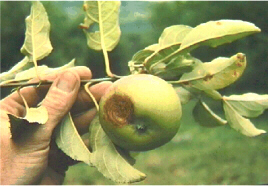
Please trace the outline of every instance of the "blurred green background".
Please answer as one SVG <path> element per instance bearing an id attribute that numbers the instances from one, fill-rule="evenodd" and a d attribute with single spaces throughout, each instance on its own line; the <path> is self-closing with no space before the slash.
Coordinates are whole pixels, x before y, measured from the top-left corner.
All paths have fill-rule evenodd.
<path id="1" fill-rule="evenodd" d="M 248 65 L 241 79 L 232 85 L 222 90 L 221 93 L 225 95 L 253 92 L 264 94 L 268 92 L 267 78 L 268 74 L 268 54 L 267 50 L 268 38 L 268 2 L 250 1 L 231 2 L 193 1 L 152 2 L 144 1 L 122 1 L 120 13 L 120 25 L 122 32 L 119 44 L 110 54 L 111 68 L 113 72 L 119 75 L 125 75 L 129 73 L 127 63 L 137 51 L 157 42 L 162 31 L 170 25 L 183 24 L 194 27 L 201 23 L 212 20 L 227 19 L 237 19 L 251 22 L 260 28 L 262 32 L 216 48 L 202 47 L 191 54 L 205 62 L 220 56 L 229 57 L 239 52 L 246 53 Z M 195 123 L 190 114 L 192 102 L 184 110 L 181 130 L 175 138 L 168 144 L 158 149 L 140 154 L 137 158 L 136 168 L 147 174 L 148 178 L 139 184 L 257 184 L 268 183 L 268 143 L 267 134 L 254 138 L 247 138 L 235 132 L 227 126 L 214 129 L 202 128 Z M 93 78 L 105 76 L 103 55 L 88 48 L 84 34 L 77 26 L 83 22 L 84 16 L 82 9 L 83 2 L 75 1 L 48 1 L 43 3 L 47 11 L 51 25 L 51 41 L 54 48 L 52 54 L 40 61 L 39 64 L 45 64 L 51 67 L 58 67 L 76 58 L 76 65 L 86 65 L 93 71 Z M 1 72 L 6 71 L 23 58 L 20 49 L 24 42 L 25 24 L 25 19 L 30 13 L 30 2 L 1 2 Z M 115 184 L 105 178 L 93 168 L 88 167 L 82 163 L 69 168 L 64 184 Z M 268 112 L 266 111 L 262 116 L 252 121 L 261 129 L 268 130 Z M 9 89 L 1 90 L 1 98 L 10 93 Z"/>

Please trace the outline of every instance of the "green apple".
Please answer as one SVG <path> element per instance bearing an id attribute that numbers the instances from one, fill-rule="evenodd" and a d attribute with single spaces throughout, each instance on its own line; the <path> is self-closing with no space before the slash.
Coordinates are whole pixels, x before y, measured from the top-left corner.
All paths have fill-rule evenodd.
<path id="1" fill-rule="evenodd" d="M 163 145 L 171 140 L 175 135 L 180 127 L 181 111 L 181 105 L 180 100 L 173 87 L 164 80 L 156 76 L 145 74 L 128 75 L 120 79 L 115 82 L 110 86 L 105 94 L 101 99 L 100 104 L 99 117 L 102 128 L 113 142 L 117 145 L 125 149 L 132 151 L 144 151 L 153 149 Z"/>

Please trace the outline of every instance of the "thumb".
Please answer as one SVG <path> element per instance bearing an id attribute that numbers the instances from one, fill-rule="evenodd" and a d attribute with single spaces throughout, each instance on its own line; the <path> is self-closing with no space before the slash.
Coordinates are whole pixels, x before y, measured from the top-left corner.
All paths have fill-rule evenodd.
<path id="1" fill-rule="evenodd" d="M 48 112 L 48 120 L 46 124 L 44 126 L 44 134 L 48 134 L 49 139 L 54 129 L 64 116 L 68 113 L 75 101 L 77 97 L 77 95 L 80 85 L 80 78 L 76 71 L 70 70 L 68 70 L 64 72 L 53 82 L 46 96 L 42 102 L 42 106 L 45 106 Z"/>

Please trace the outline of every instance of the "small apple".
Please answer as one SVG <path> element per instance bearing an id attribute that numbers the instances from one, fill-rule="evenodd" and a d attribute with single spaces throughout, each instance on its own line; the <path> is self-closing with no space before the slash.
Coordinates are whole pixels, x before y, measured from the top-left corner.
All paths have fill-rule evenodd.
<path id="1" fill-rule="evenodd" d="M 145 74 L 138 74 L 134 75 L 130 75 L 117 80 L 114 84 L 110 86 L 105 94 L 101 99 L 100 104 L 99 117 L 102 128 L 115 144 L 127 150 L 134 151 L 144 151 L 153 149 L 163 145 L 171 140 L 175 135 L 180 127 L 181 111 L 181 105 L 180 100 L 173 87 L 164 80 L 156 76 Z"/>

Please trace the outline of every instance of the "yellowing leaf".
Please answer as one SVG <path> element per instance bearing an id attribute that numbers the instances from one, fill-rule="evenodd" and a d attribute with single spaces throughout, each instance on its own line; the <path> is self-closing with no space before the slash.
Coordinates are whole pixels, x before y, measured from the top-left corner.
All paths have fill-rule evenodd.
<path id="1" fill-rule="evenodd" d="M 131 166 L 128 162 L 131 158 L 128 153 L 122 154 L 122 150 L 118 150 L 116 147 L 107 136 L 100 125 L 98 116 L 96 116 L 92 122 L 90 126 L 90 144 L 92 144 L 93 151 L 92 158 L 92 162 L 95 167 L 106 177 L 116 182 L 121 183 L 131 183 L 141 181 L 145 179 L 146 175 Z"/>
<path id="2" fill-rule="evenodd" d="M 26 111 L 25 117 L 21 118 L 22 119 L 27 120 L 29 123 L 33 123 L 44 124 L 47 122 L 48 118 L 48 112 L 46 108 L 47 107 L 41 106 L 43 105 L 36 107 L 38 108 L 31 107 L 30 109 L 24 97 L 20 94 L 20 90 L 18 88 L 18 93 L 22 99 L 24 103 Z"/>
<path id="3" fill-rule="evenodd" d="M 91 153 L 84 143 L 75 126 L 72 120 L 70 113 L 68 113 L 64 118 L 61 123 L 57 126 L 56 131 L 56 143 L 59 148 L 67 155 L 73 159 L 76 160 L 81 161 L 91 166 L 92 165 L 90 159 L 92 154 Z"/>
<path id="4" fill-rule="evenodd" d="M 268 95 L 261 95 L 254 93 L 245 93 L 247 94 L 237 95 L 225 96 L 224 99 L 227 102 L 240 114 L 243 116 L 248 117 L 256 117 L 260 115 L 264 112 L 265 109 L 268 109 Z"/>
<path id="5" fill-rule="evenodd" d="M 227 121 L 221 118 L 217 115 L 210 109 L 206 103 L 200 100 L 199 100 L 194 108 L 193 113 L 194 118 L 196 122 L 202 126 L 207 127 L 216 127 L 225 125 L 227 122 Z"/>
<path id="6" fill-rule="evenodd" d="M 37 65 L 36 61 L 42 59 L 51 53 L 52 49 L 53 49 L 51 43 L 49 39 L 50 25 L 46 11 L 44 7 L 41 2 L 37 1 L 33 1 L 32 4 L 31 13 L 26 19 L 26 29 L 25 40 L 23 45 L 21 49 L 21 52 L 25 55 L 29 57 L 30 61 L 31 61 L 35 62 L 34 63 L 36 67 Z"/>
<path id="7" fill-rule="evenodd" d="M 252 124 L 250 120 L 243 117 L 230 105 L 227 101 L 223 100 L 223 106 L 226 118 L 228 123 L 232 128 L 246 136 L 253 137 L 261 134 L 266 133 L 266 131 L 259 129 L 258 129 Z"/>
<path id="8" fill-rule="evenodd" d="M 86 16 L 84 20 L 84 24 L 81 25 L 82 28 L 89 28 L 95 24 L 97 24 L 99 28 L 99 30 L 94 32 L 89 32 L 85 30 L 84 29 L 87 39 L 87 43 L 89 47 L 95 50 L 103 50 L 104 48 L 108 51 L 112 51 L 118 43 L 120 38 L 121 33 L 119 25 L 119 15 L 120 1 L 85 1 L 84 4 L 84 9 L 86 13 Z"/>
<path id="9" fill-rule="evenodd" d="M 40 106 L 36 108 L 29 108 L 27 109 L 26 107 L 26 114 L 24 118 L 22 119 L 24 119 L 31 123 L 35 123 L 36 122 L 40 124 L 45 124 L 47 122 L 48 118 L 48 113 L 46 107 L 42 106 Z"/>

